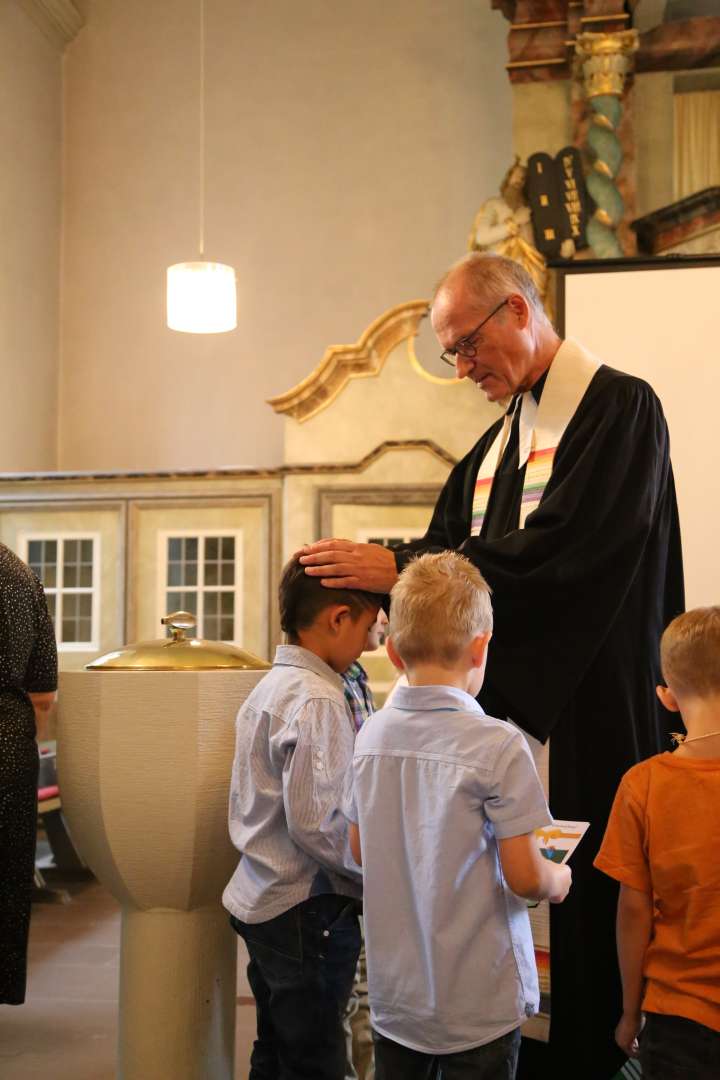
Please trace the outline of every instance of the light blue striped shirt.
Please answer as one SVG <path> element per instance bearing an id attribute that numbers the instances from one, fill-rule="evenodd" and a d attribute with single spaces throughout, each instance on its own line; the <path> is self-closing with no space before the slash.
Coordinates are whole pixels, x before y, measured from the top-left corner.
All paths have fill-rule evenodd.
<path id="1" fill-rule="evenodd" d="M 522 733 L 511 724 L 486 716 L 475 700 L 461 690 L 442 686 L 398 687 L 391 704 L 371 717 L 357 735 L 352 773 L 343 806 L 349 819 L 359 824 L 365 875 L 364 916 L 372 1026 L 394 1041 L 430 1055 L 457 1052 L 487 1043 L 514 1029 L 538 1009 L 539 990 L 526 901 L 513 895 L 502 876 L 497 840 L 522 835 L 552 821 L 530 752 Z"/>
<path id="2" fill-rule="evenodd" d="M 244 923 L 266 922 L 317 893 L 337 893 L 358 899 L 362 894 L 361 874 L 349 850 L 347 822 L 340 809 L 344 777 L 352 760 L 355 729 L 345 697 L 343 679 L 315 654 L 298 646 L 278 646 L 272 669 L 254 689 L 239 711 L 236 723 L 236 745 L 230 792 L 229 825 L 231 839 L 242 857 L 222 896 L 225 908 Z"/>

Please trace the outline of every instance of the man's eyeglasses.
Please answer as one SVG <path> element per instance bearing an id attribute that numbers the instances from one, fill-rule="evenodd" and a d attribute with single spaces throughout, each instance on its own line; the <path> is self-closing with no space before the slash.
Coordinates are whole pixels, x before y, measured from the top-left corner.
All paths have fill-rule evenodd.
<path id="1" fill-rule="evenodd" d="M 504 300 L 468 335 L 457 342 L 453 348 L 444 350 L 440 357 L 442 361 L 451 366 L 455 367 L 455 360 L 458 355 L 467 359 L 471 359 L 475 358 L 477 351 L 477 346 L 473 341 L 476 337 L 484 325 L 508 303 L 509 297 Z"/>

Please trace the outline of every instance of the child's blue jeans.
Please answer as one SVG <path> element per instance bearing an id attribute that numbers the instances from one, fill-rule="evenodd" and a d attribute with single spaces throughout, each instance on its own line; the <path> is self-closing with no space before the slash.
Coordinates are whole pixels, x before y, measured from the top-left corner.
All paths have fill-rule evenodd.
<path id="1" fill-rule="evenodd" d="M 311 898 L 265 923 L 248 924 L 231 917 L 231 925 L 244 940 L 249 954 L 248 979 L 256 1001 L 257 1035 L 251 1057 L 249 1080 L 345 1080 L 346 1048 L 342 1019 L 353 984 L 360 945 L 360 934 L 356 902 L 340 895 L 328 894 Z"/>

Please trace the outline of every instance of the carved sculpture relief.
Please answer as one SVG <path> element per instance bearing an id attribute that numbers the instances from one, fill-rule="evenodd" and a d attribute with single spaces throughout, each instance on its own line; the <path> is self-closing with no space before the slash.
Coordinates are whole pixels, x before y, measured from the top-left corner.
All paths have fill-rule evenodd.
<path id="1" fill-rule="evenodd" d="M 511 258 L 520 263 L 532 278 L 541 297 L 545 297 L 547 290 L 547 271 L 545 260 L 535 245 L 530 210 L 525 197 L 526 167 L 516 158 L 503 179 L 498 196 L 492 197 L 482 204 L 473 222 L 468 245 L 470 251 L 488 251 Z"/>

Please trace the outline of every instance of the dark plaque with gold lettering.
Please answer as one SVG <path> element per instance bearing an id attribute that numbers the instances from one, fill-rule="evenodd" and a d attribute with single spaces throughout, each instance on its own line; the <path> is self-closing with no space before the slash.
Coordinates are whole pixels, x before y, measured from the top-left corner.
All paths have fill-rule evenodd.
<path id="1" fill-rule="evenodd" d="M 555 161 L 562 190 L 562 205 L 566 223 L 565 230 L 566 236 L 574 241 L 576 249 L 588 247 L 585 232 L 588 218 L 592 210 L 592 203 L 586 187 L 580 152 L 576 147 L 568 146 L 556 155 Z"/>
<path id="2" fill-rule="evenodd" d="M 553 158 L 548 154 L 540 151 L 529 157 L 526 185 L 526 194 L 532 213 L 532 221 L 536 247 L 549 259 L 561 256 L 561 246 L 565 240 L 572 239 L 576 250 L 588 246 L 585 234 L 589 203 L 585 185 L 580 154 L 576 147 L 566 147 Z"/>

